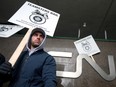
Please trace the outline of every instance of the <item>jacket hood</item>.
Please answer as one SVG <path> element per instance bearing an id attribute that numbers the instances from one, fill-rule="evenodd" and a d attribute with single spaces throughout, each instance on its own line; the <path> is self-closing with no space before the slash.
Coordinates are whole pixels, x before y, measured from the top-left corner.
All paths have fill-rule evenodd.
<path id="1" fill-rule="evenodd" d="M 46 34 L 44 30 L 40 28 L 37 28 L 33 29 L 29 37 L 28 41 L 26 45 L 27 50 L 31 53 L 30 54 L 34 53 L 36 51 L 43 49 L 45 42 L 46 38 Z M 37 47 L 31 50 L 30 48 L 31 44 L 31 39 L 32 35 L 36 32 L 41 32 L 43 34 L 44 38 L 40 45 Z"/>

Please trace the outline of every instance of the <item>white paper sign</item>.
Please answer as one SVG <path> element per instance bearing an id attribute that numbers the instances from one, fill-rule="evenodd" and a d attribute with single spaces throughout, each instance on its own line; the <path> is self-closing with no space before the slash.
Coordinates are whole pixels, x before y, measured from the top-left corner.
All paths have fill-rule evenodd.
<path id="1" fill-rule="evenodd" d="M 45 30 L 46 34 L 50 36 L 53 36 L 55 31 L 58 20 L 59 20 L 60 14 L 59 14 L 55 12 L 45 8 L 37 5 L 30 2 L 26 1 L 18 11 L 11 17 L 8 21 L 22 26 L 32 29 L 36 27 L 43 28 L 41 29 Z"/>
<path id="2" fill-rule="evenodd" d="M 86 55 L 91 56 L 95 54 L 100 52 L 100 50 L 97 45 L 95 41 L 92 36 L 93 35 L 90 35 L 86 37 L 74 42 L 74 43 L 79 54 L 88 54 Z"/>
<path id="3" fill-rule="evenodd" d="M 0 37 L 5 37 L 5 38 L 9 37 L 19 31 L 23 29 L 25 27 L 14 25 L 10 25 L 0 24 Z"/>

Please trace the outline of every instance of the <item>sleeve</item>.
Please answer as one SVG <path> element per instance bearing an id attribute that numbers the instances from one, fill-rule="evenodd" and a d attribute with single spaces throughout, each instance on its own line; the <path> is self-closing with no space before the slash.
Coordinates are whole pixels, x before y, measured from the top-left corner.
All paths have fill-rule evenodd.
<path id="1" fill-rule="evenodd" d="M 56 87 L 56 83 L 57 85 L 56 80 L 56 64 L 55 59 L 51 56 L 49 56 L 46 60 L 44 64 L 42 72 L 42 76 L 44 83 L 44 87 Z"/>
<path id="2" fill-rule="evenodd" d="M 2 87 L 3 83 L 2 79 L 1 81 L 0 79 L 0 87 Z"/>
<path id="3" fill-rule="evenodd" d="M 5 62 L 5 56 L 0 53 L 0 65 Z"/>

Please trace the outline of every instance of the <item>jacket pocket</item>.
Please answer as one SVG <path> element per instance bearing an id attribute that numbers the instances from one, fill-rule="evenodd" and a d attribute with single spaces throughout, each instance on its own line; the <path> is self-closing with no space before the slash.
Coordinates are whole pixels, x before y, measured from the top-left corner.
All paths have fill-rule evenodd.
<path id="1" fill-rule="evenodd" d="M 26 87 L 45 87 L 42 85 L 44 85 L 41 77 L 33 77 L 29 79 L 28 82 L 28 86 Z"/>

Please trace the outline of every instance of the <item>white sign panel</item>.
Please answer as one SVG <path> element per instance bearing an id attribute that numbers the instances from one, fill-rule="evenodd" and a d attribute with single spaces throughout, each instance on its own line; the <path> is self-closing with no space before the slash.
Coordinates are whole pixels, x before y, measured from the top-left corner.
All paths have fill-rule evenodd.
<path id="1" fill-rule="evenodd" d="M 53 36 L 55 31 L 56 26 L 60 16 L 61 15 L 55 12 L 45 8 L 37 5 L 30 2 L 26 1 L 18 11 L 11 17 L 8 21 L 22 26 L 32 29 L 36 27 L 43 28 L 41 29 L 45 30 L 46 34 L 50 36 Z"/>
<path id="2" fill-rule="evenodd" d="M 100 50 L 97 45 L 95 41 L 92 36 L 93 35 L 90 35 L 86 37 L 74 42 L 74 43 L 79 54 L 88 54 L 86 55 L 91 56 L 95 54 L 100 52 Z"/>
<path id="3" fill-rule="evenodd" d="M 5 38 L 9 37 L 19 31 L 23 29 L 24 27 L 19 26 L 15 25 L 10 25 L 0 24 L 0 37 L 5 37 Z"/>

